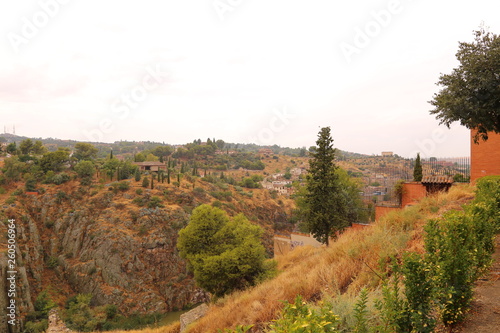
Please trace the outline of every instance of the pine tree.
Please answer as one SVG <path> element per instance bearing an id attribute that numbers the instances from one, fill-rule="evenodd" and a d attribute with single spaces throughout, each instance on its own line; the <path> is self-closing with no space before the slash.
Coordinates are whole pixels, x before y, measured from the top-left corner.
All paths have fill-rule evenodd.
<path id="1" fill-rule="evenodd" d="M 113 159 L 113 150 L 111 149 L 110 155 L 110 159 Z"/>
<path id="2" fill-rule="evenodd" d="M 333 147 L 333 140 L 330 135 L 330 127 L 324 127 L 319 131 L 316 150 L 311 155 L 309 171 L 307 177 L 306 192 L 304 200 L 304 204 L 305 208 L 303 212 L 309 230 L 318 241 L 325 243 L 328 247 L 330 237 L 336 237 L 337 232 L 343 230 L 348 224 L 348 211 L 347 200 L 344 189 L 340 185 L 339 179 L 336 173 L 337 167 L 334 162 L 335 158 L 335 150 Z"/>
<path id="3" fill-rule="evenodd" d="M 418 153 L 416 158 L 415 163 L 413 175 L 414 181 L 418 182 L 422 181 L 423 175 L 422 166 L 420 156 L 420 154 Z"/>

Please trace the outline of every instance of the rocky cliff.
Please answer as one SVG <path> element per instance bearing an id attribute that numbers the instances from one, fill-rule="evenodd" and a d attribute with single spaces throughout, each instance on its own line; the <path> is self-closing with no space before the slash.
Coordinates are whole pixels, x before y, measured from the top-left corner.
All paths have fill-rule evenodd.
<path id="1" fill-rule="evenodd" d="M 43 194 L 35 195 L 19 194 L 15 207 L 3 206 L 3 218 L 16 218 L 18 267 L 24 274 L 20 274 L 22 307 L 18 309 L 21 316 L 33 310 L 33 301 L 41 290 L 50 289 L 58 294 L 58 301 L 61 306 L 67 298 L 79 293 L 92 293 L 94 305 L 115 304 L 123 314 L 161 312 L 170 311 L 206 300 L 206 294 L 196 287 L 183 259 L 179 257 L 176 247 L 178 231 L 188 223 L 190 210 L 199 204 L 214 201 L 209 195 L 197 195 L 175 188 L 167 190 L 161 187 L 154 190 L 131 188 L 122 192 L 113 187 L 89 188 L 73 183 L 47 187 Z M 272 200 L 252 203 L 242 199 L 228 206 L 236 211 L 247 210 L 249 217 L 262 223 L 267 231 L 266 243 L 270 243 L 273 222 L 280 221 L 286 216 L 285 209 Z M 161 203 L 157 205 L 148 204 L 154 196 L 161 196 Z M 0 302 L 5 301 L 5 297 L 0 297 Z M 263 194 L 262 199 L 270 199 Z"/>

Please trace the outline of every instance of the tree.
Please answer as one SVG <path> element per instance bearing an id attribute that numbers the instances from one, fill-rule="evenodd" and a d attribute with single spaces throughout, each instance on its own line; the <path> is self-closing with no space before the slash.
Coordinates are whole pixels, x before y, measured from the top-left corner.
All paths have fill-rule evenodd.
<path id="1" fill-rule="evenodd" d="M 15 142 L 13 142 L 8 145 L 7 144 L 6 151 L 6 152 L 12 155 L 15 155 L 17 151 L 17 146 Z"/>
<path id="2" fill-rule="evenodd" d="M 54 152 L 50 152 L 43 155 L 39 162 L 41 167 L 44 172 L 52 171 L 57 172 L 61 171 L 65 163 L 69 161 L 69 152 L 63 149 L 60 149 Z"/>
<path id="3" fill-rule="evenodd" d="M 172 154 L 174 150 L 171 146 L 166 145 L 164 146 L 159 146 L 155 148 L 151 153 L 159 158 L 164 160 L 164 159 Z"/>
<path id="4" fill-rule="evenodd" d="M 21 175 L 26 171 L 27 167 L 26 163 L 20 161 L 18 157 L 16 156 L 12 156 L 14 157 L 6 158 L 4 161 L 4 165 L 3 170 L 2 170 L 7 182 L 13 182 L 18 181 L 21 179 Z"/>
<path id="5" fill-rule="evenodd" d="M 225 141 L 220 139 L 218 139 L 215 143 L 218 149 L 221 150 L 223 149 L 225 145 Z"/>
<path id="6" fill-rule="evenodd" d="M 134 174 L 135 180 L 136 182 L 140 181 L 141 177 L 141 173 L 138 167 L 135 172 L 135 176 Z"/>
<path id="7" fill-rule="evenodd" d="M 78 159 L 79 160 L 92 160 L 96 158 L 97 157 L 98 149 L 93 145 L 89 143 L 86 143 L 80 142 L 75 145 L 75 148 L 74 157 Z"/>
<path id="8" fill-rule="evenodd" d="M 33 154 L 38 155 L 42 155 L 48 152 L 47 148 L 46 148 L 40 140 L 36 140 L 33 146 L 32 152 L 33 150 Z"/>
<path id="9" fill-rule="evenodd" d="M 92 178 L 94 175 L 96 170 L 94 164 L 90 161 L 80 161 L 79 163 L 75 165 L 74 169 L 80 178 Z"/>
<path id="10" fill-rule="evenodd" d="M 24 155 L 28 155 L 32 153 L 34 145 L 32 140 L 28 138 L 20 142 L 19 147 L 20 152 Z"/>
<path id="11" fill-rule="evenodd" d="M 119 167 L 120 166 L 120 162 L 119 160 L 115 158 L 111 158 L 104 163 L 103 168 L 104 169 L 106 170 L 108 175 L 110 178 L 110 180 L 113 180 L 113 177 L 116 171 Z"/>
<path id="12" fill-rule="evenodd" d="M 177 244 L 181 257 L 187 259 L 197 284 L 202 288 L 218 297 L 222 296 L 235 290 L 239 290 L 255 284 L 258 277 L 265 272 L 264 262 L 265 258 L 265 250 L 260 241 L 262 230 L 259 226 L 251 224 L 242 213 L 231 219 L 224 210 L 204 204 L 193 210 L 189 224 L 179 232 L 179 236 Z"/>
<path id="13" fill-rule="evenodd" d="M 319 133 L 315 148 L 310 154 L 312 158 L 309 162 L 309 172 L 306 178 L 306 191 L 303 204 L 303 213 L 309 230 L 318 241 L 325 243 L 328 247 L 330 237 L 336 237 L 337 232 L 342 231 L 348 224 L 348 211 L 347 207 L 348 203 L 345 189 L 341 187 L 336 171 L 337 167 L 334 162 L 335 158 L 335 151 L 330 133 L 330 127 L 323 127 Z"/>
<path id="14" fill-rule="evenodd" d="M 420 155 L 418 152 L 416 157 L 413 175 L 414 181 L 418 182 L 422 181 L 423 175 L 422 166 L 421 162 Z"/>
<path id="15" fill-rule="evenodd" d="M 469 129 L 478 129 L 474 139 L 476 143 L 481 139 L 487 140 L 489 131 L 500 133 L 500 36 L 485 31 L 483 27 L 474 32 L 475 38 L 474 42 L 470 43 L 461 42 L 456 56 L 461 64 L 453 70 L 451 74 L 442 74 L 437 84 L 444 88 L 434 95 L 431 104 L 436 108 L 430 111 L 443 124 L 449 127 L 451 123 L 458 121 Z"/>

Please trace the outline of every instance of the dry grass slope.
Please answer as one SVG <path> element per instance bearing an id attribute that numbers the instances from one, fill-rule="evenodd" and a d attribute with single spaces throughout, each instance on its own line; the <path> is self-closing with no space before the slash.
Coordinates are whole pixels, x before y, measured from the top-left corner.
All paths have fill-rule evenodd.
<path id="1" fill-rule="evenodd" d="M 253 324 L 256 332 L 266 327 L 269 322 L 278 316 L 283 306 L 282 300 L 292 301 L 298 293 L 306 300 L 313 301 L 321 299 L 333 299 L 339 296 L 354 298 L 363 286 L 373 290 L 379 285 L 380 279 L 377 272 L 380 263 L 386 261 L 390 256 L 399 255 L 406 251 L 423 251 L 423 226 L 427 220 L 440 215 L 444 212 L 453 209 L 458 209 L 473 198 L 473 188 L 469 186 L 455 186 L 447 193 L 425 198 L 417 205 L 389 214 L 370 228 L 359 231 L 348 230 L 334 243 L 328 248 L 316 248 L 306 247 L 298 248 L 285 256 L 278 258 L 278 267 L 281 272 L 277 277 L 246 291 L 235 293 L 211 305 L 207 315 L 189 327 L 187 332 L 207 333 L 243 325 Z M 178 327 L 173 325 L 159 329 L 137 331 L 137 333 L 164 333 L 177 332 Z"/>

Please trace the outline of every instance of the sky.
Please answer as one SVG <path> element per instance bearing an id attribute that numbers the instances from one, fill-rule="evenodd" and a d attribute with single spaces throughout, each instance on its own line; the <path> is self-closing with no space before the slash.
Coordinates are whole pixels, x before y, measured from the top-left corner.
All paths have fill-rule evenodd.
<path id="1" fill-rule="evenodd" d="M 0 2 L 0 130 L 28 137 L 48 137 L 86 141 L 112 142 L 121 140 L 150 141 L 180 144 L 199 139 L 215 138 L 229 142 L 304 148 L 314 145 L 321 127 L 330 126 L 335 147 L 346 151 L 379 155 L 383 151 L 392 151 L 400 156 L 414 157 L 418 151 L 425 157 L 455 157 L 470 155 L 470 131 L 456 123 L 449 129 L 428 113 L 433 107 L 428 103 L 441 87 L 436 85 L 440 75 L 449 73 L 459 65 L 455 57 L 460 42 L 472 42 L 474 32 L 482 23 L 495 33 L 500 33 L 500 2 L 480 0 L 473 1 L 379 0 L 338 1 L 332 0 L 107 0 L 24 0 Z"/>

